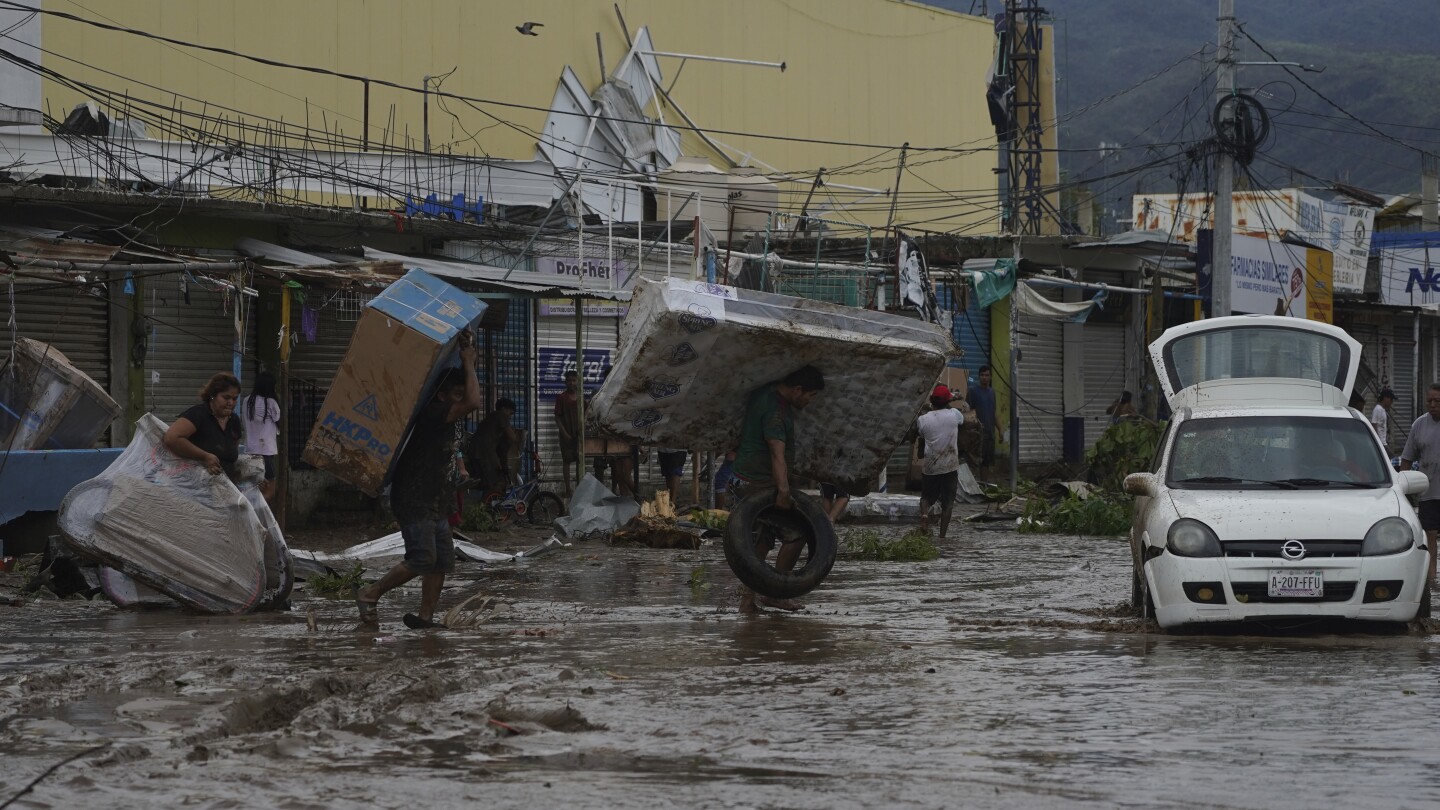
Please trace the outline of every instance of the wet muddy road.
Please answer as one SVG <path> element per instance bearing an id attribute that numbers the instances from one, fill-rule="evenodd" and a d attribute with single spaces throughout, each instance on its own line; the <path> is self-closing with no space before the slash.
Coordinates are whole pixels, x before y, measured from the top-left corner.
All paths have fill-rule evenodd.
<path id="1" fill-rule="evenodd" d="M 519 566 L 469 567 L 441 608 L 481 592 L 507 602 L 509 610 L 475 627 L 436 634 L 407 631 L 398 621 L 419 594 L 399 591 L 382 602 L 382 632 L 354 633 L 354 604 L 298 593 L 294 613 L 217 620 L 172 610 L 125 612 L 100 603 L 41 601 L 0 613 L 0 803 L 67 755 L 90 751 L 48 777 L 16 807 L 444 807 L 1200 807 L 1434 806 L 1440 804 L 1438 635 L 1313 632 L 1303 635 L 1166 636 L 1126 615 L 1128 551 L 1122 540 L 1034 536 L 961 528 L 932 563 L 840 562 L 804 613 L 740 617 L 721 550 L 659 551 L 585 544 Z"/>

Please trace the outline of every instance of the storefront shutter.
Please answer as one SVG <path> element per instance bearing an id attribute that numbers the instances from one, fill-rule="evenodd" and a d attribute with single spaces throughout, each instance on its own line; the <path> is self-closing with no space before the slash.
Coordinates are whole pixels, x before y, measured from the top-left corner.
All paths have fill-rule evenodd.
<path id="1" fill-rule="evenodd" d="M 17 335 L 50 344 L 66 356 L 69 361 L 109 391 L 109 306 L 107 300 L 90 292 L 90 288 L 63 286 L 60 280 L 37 281 L 15 282 L 14 311 Z M 11 340 L 8 322 L 11 309 L 8 289 L 0 288 L 0 362 L 8 357 Z"/>
<path id="2" fill-rule="evenodd" d="M 1126 327 L 1120 324 L 1088 323 L 1083 327 L 1082 367 L 1084 399 L 1081 411 L 1085 419 L 1085 445 L 1087 450 L 1095 444 L 1109 426 L 1111 417 L 1105 413 L 1107 407 L 1119 398 L 1126 385 Z M 1139 406 L 1138 397 L 1133 403 Z"/>
<path id="3" fill-rule="evenodd" d="M 1051 319 L 1021 314 L 1018 319 L 1016 341 L 1021 353 L 1019 365 L 1019 402 L 1020 462 L 1025 463 L 1059 462 L 1063 453 L 1063 364 L 1061 323 Z M 1053 300 L 1061 299 L 1057 291 L 1044 291 L 1045 296 Z M 998 389 L 1009 385 L 1007 380 L 995 382 Z M 1002 415 L 1001 419 L 1009 430 L 1008 415 Z"/>
<path id="4" fill-rule="evenodd" d="M 145 313 L 152 321 L 145 367 L 144 402 L 147 410 L 168 424 L 182 412 L 199 401 L 198 392 L 212 375 L 219 372 L 233 372 L 236 299 L 241 302 L 246 337 L 243 348 L 247 358 L 253 357 L 257 339 L 254 319 L 255 299 L 212 289 L 217 283 L 207 281 L 205 286 L 193 279 L 187 279 L 189 300 L 187 304 L 177 275 L 150 280 L 145 291 Z M 253 374 L 253 362 L 242 363 L 242 371 L 247 377 Z M 251 380 L 242 378 L 242 389 L 248 392 Z"/>

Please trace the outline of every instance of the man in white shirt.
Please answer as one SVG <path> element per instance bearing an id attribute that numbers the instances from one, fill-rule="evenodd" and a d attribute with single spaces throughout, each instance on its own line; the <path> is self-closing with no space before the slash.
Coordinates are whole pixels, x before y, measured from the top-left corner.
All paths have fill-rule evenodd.
<path id="1" fill-rule="evenodd" d="M 923 445 L 923 480 L 920 507 L 921 530 L 928 535 L 930 510 L 938 502 L 941 508 L 939 537 L 946 537 L 958 484 L 960 461 L 958 449 L 958 429 L 965 419 L 962 411 L 952 407 L 952 395 L 947 386 L 937 384 L 930 398 L 931 410 L 917 418 L 917 429 Z"/>
<path id="2" fill-rule="evenodd" d="M 1388 458 L 1392 453 L 1389 431 L 1389 411 L 1395 399 L 1394 393 L 1389 387 L 1381 390 L 1375 406 L 1370 416 L 1370 420 L 1384 448 Z"/>

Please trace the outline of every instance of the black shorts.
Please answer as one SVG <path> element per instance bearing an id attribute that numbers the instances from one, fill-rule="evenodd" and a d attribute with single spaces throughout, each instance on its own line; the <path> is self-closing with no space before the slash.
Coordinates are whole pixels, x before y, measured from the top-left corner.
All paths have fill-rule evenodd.
<path id="1" fill-rule="evenodd" d="M 944 510 L 950 508 L 954 501 L 958 487 L 958 470 L 936 475 L 927 474 L 923 476 L 921 500 L 930 503 L 939 503 Z"/>
<path id="2" fill-rule="evenodd" d="M 687 452 L 683 451 L 672 452 L 660 451 L 656 454 L 663 477 L 679 477 L 683 476 L 686 460 Z"/>
<path id="3" fill-rule="evenodd" d="M 1418 514 L 1422 529 L 1427 530 L 1440 530 L 1440 500 L 1420 500 Z"/>
<path id="4" fill-rule="evenodd" d="M 822 483 L 820 487 L 822 498 L 829 500 L 849 499 L 849 494 L 832 484 L 826 483 Z"/>

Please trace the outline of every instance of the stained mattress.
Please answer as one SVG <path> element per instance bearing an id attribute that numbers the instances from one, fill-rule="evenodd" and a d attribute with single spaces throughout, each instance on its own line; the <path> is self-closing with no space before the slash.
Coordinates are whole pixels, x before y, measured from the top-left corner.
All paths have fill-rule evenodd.
<path id="1" fill-rule="evenodd" d="M 892 314 L 694 281 L 641 281 L 621 327 L 620 344 L 610 375 L 590 403 L 586 417 L 593 427 L 651 446 L 723 452 L 735 446 L 748 396 L 755 389 L 810 363 L 824 372 L 825 391 L 796 417 L 796 475 L 836 484 L 856 495 L 868 492 L 896 446 L 904 439 L 953 350 L 949 334 L 938 326 Z"/>

